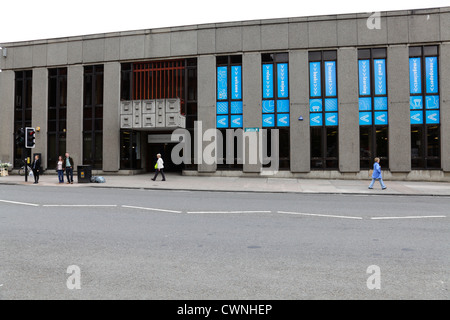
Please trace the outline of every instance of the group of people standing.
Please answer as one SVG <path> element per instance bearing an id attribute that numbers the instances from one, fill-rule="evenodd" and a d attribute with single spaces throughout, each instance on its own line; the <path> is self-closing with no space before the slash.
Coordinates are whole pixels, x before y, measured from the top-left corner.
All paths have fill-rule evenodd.
<path id="1" fill-rule="evenodd" d="M 73 173 L 74 163 L 73 158 L 70 157 L 69 153 L 66 153 L 64 158 L 61 156 L 58 158 L 56 170 L 58 174 L 58 179 L 60 184 L 64 182 L 64 171 L 66 174 L 67 180 L 67 184 L 73 184 Z M 33 172 L 34 180 L 34 184 L 38 184 L 39 181 L 39 177 L 41 169 L 41 161 L 39 155 L 35 155 L 34 160 L 31 165 L 31 168 Z"/>

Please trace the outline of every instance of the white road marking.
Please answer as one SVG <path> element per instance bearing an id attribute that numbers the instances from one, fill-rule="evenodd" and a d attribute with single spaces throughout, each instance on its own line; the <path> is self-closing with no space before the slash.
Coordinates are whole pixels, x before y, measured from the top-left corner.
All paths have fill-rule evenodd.
<path id="1" fill-rule="evenodd" d="M 189 211 L 186 213 L 191 214 L 205 214 L 209 213 L 214 214 L 225 214 L 244 213 L 271 213 L 271 211 Z"/>
<path id="2" fill-rule="evenodd" d="M 5 200 L 0 200 L 0 202 L 13 204 L 29 206 L 34 206 L 36 207 L 40 205 L 38 204 L 29 203 L 13 201 Z"/>
<path id="3" fill-rule="evenodd" d="M 294 212 L 278 211 L 278 213 L 285 214 L 301 215 L 308 216 L 327 217 L 333 218 L 350 219 L 355 219 L 360 220 L 364 219 L 362 217 L 350 216 L 331 215 L 324 214 L 320 214 L 304 213 Z"/>
<path id="4" fill-rule="evenodd" d="M 43 207 L 117 207 L 117 205 L 73 205 L 65 204 L 61 205 L 57 204 L 52 204 L 50 205 L 43 205 Z"/>
<path id="5" fill-rule="evenodd" d="M 166 212 L 173 213 L 182 213 L 182 211 L 170 210 L 165 209 L 153 208 L 142 207 L 134 206 L 122 205 L 123 208 L 137 209 L 141 210 L 156 211 Z"/>
<path id="6" fill-rule="evenodd" d="M 401 219 L 416 219 L 433 218 L 446 218 L 446 216 L 444 215 L 436 215 L 434 216 L 412 216 L 394 217 L 372 217 L 369 219 L 374 220 L 384 220 Z"/>

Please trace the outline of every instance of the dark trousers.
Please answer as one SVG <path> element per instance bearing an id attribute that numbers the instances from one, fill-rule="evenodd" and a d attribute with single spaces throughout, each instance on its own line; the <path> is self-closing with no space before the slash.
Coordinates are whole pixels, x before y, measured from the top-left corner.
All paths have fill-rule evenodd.
<path id="1" fill-rule="evenodd" d="M 66 174 L 67 180 L 70 184 L 71 181 L 73 184 L 73 168 L 71 167 L 66 167 Z"/>
<path id="2" fill-rule="evenodd" d="M 155 172 L 154 178 L 151 180 L 156 180 L 157 177 L 160 172 L 162 176 L 162 180 L 165 180 L 165 177 L 163 169 L 156 169 Z"/>
<path id="3" fill-rule="evenodd" d="M 38 183 L 39 179 L 39 170 L 37 169 L 32 169 L 34 177 L 35 184 L 36 183 Z"/>

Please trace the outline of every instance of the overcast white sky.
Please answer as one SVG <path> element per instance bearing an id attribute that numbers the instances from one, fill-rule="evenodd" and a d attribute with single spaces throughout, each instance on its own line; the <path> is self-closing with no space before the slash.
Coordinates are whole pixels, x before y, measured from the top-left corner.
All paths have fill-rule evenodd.
<path id="1" fill-rule="evenodd" d="M 7 0 L 2 0 L 0 6 L 0 43 L 42 39 L 110 32 L 146 29 L 207 23 L 261 19 L 347 13 L 355 13 L 450 6 L 450 0 L 411 0 L 407 1 L 387 0 L 353 0 L 349 1 L 329 0 L 220 0 L 125 0 L 121 1 L 87 0 L 23 0 L 19 1 Z"/>

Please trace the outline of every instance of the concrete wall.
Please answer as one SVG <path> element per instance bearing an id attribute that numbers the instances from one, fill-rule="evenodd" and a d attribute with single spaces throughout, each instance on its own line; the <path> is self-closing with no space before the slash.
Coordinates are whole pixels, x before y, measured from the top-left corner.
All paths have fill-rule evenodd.
<path id="1" fill-rule="evenodd" d="M 14 99 L 15 75 L 14 71 L 6 71 L 0 72 L 0 146 L 0 160 L 3 162 L 13 163 L 14 123 Z"/>
<path id="2" fill-rule="evenodd" d="M 43 169 L 47 168 L 47 141 L 48 107 L 48 68 L 33 68 L 32 83 L 32 126 L 36 128 L 40 126 L 40 131 L 36 133 L 36 147 L 31 150 L 31 157 L 35 153 L 41 153 L 41 162 Z"/>
<path id="3" fill-rule="evenodd" d="M 83 109 L 83 81 L 84 69 L 82 65 L 74 65 L 68 67 L 67 88 L 68 88 L 67 99 L 67 122 L 66 145 L 66 150 L 74 160 L 75 164 L 75 168 L 82 163 L 82 131 Z"/>

